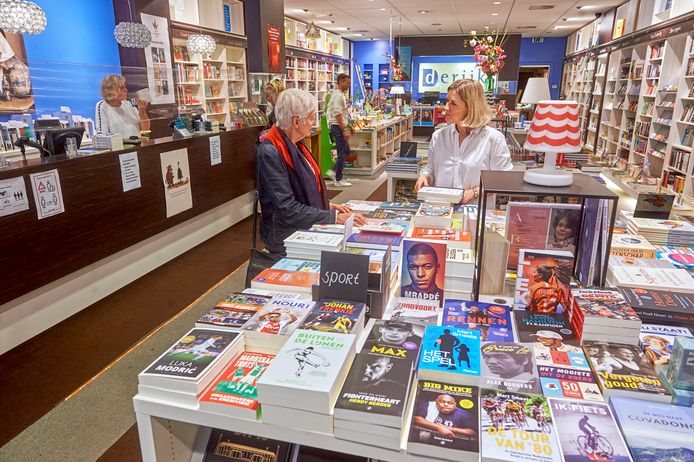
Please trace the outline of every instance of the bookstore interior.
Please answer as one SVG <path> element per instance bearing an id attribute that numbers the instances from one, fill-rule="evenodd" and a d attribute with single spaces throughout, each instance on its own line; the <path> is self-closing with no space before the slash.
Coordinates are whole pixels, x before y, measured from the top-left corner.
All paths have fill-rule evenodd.
<path id="1" fill-rule="evenodd" d="M 694 462 L 694 0 L 453 1 L 375 0 L 0 0 L 0 221 L 2 233 L 0 300 L 0 461 L 115 460 L 222 462 L 393 461 Z"/>

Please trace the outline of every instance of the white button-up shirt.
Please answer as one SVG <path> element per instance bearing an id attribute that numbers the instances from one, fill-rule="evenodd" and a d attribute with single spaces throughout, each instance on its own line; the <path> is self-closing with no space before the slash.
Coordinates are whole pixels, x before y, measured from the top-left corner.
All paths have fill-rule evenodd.
<path id="1" fill-rule="evenodd" d="M 454 123 L 434 132 L 430 143 L 427 166 L 423 168 L 422 172 L 428 175 L 436 187 L 467 189 L 479 186 L 481 170 L 490 170 L 507 171 L 513 168 L 509 149 L 504 136 L 500 131 L 488 126 L 472 129 L 467 137 L 460 144 L 459 136 Z"/>

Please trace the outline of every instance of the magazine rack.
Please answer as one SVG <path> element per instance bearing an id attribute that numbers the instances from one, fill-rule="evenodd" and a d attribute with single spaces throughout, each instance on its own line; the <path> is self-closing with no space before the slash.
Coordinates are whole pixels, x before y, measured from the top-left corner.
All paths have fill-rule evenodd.
<path id="1" fill-rule="evenodd" d="M 604 262 L 608 262 L 612 235 L 612 231 L 615 221 L 619 197 L 594 178 L 586 174 L 575 174 L 573 184 L 563 187 L 546 187 L 534 185 L 523 181 L 524 172 L 516 171 L 482 171 L 480 179 L 480 189 L 478 201 L 478 215 L 476 247 L 476 262 L 474 275 L 473 292 L 473 300 L 479 300 L 480 268 L 482 262 L 484 243 L 484 235 L 488 197 L 495 194 L 514 196 L 554 196 L 579 198 L 581 202 L 581 216 L 584 217 L 584 199 L 603 199 L 611 201 L 609 211 L 610 219 L 607 242 L 605 247 Z M 584 237 L 579 235 L 576 247 L 576 256 Z M 606 272 L 602 272 L 599 285 L 604 286 L 605 282 Z"/>

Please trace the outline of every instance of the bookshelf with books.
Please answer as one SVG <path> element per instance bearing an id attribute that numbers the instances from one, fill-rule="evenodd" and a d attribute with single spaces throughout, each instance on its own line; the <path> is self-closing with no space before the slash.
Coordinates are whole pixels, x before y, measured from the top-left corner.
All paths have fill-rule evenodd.
<path id="1" fill-rule="evenodd" d="M 596 69 L 593 80 L 593 86 L 590 96 L 590 108 L 588 118 L 588 125 L 586 137 L 586 145 L 593 148 L 595 152 L 599 151 L 604 152 L 607 143 L 605 138 L 600 138 L 601 123 L 604 115 L 601 109 L 603 106 L 603 98 L 607 88 L 607 54 L 604 53 L 596 57 Z"/>
<path id="2" fill-rule="evenodd" d="M 402 141 L 411 141 L 413 134 L 413 120 L 412 115 L 401 116 L 378 122 L 372 125 L 358 129 L 356 133 L 350 138 L 350 150 L 355 159 L 345 164 L 345 172 L 360 175 L 371 175 L 383 167 L 394 155 L 398 155 Z"/>

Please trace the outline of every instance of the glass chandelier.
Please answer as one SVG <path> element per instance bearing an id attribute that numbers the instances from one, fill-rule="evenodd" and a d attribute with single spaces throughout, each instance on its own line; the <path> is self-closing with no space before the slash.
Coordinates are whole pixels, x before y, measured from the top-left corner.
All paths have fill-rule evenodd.
<path id="1" fill-rule="evenodd" d="M 187 41 L 187 48 L 190 53 L 195 54 L 195 53 L 206 54 L 208 55 L 214 52 L 216 48 L 216 43 L 213 37 L 209 35 L 203 34 L 194 34 L 189 37 Z"/>
<path id="2" fill-rule="evenodd" d="M 114 35 L 117 41 L 121 46 L 131 48 L 146 48 L 151 42 L 152 38 L 150 30 L 144 25 L 140 23 L 128 22 L 121 22 L 115 26 Z"/>
<path id="3" fill-rule="evenodd" d="M 32 2 L 24 0 L 0 0 L 0 29 L 13 33 L 20 33 L 37 34 L 41 33 L 45 30 L 47 23 L 47 19 L 43 10 L 36 4 Z"/>

